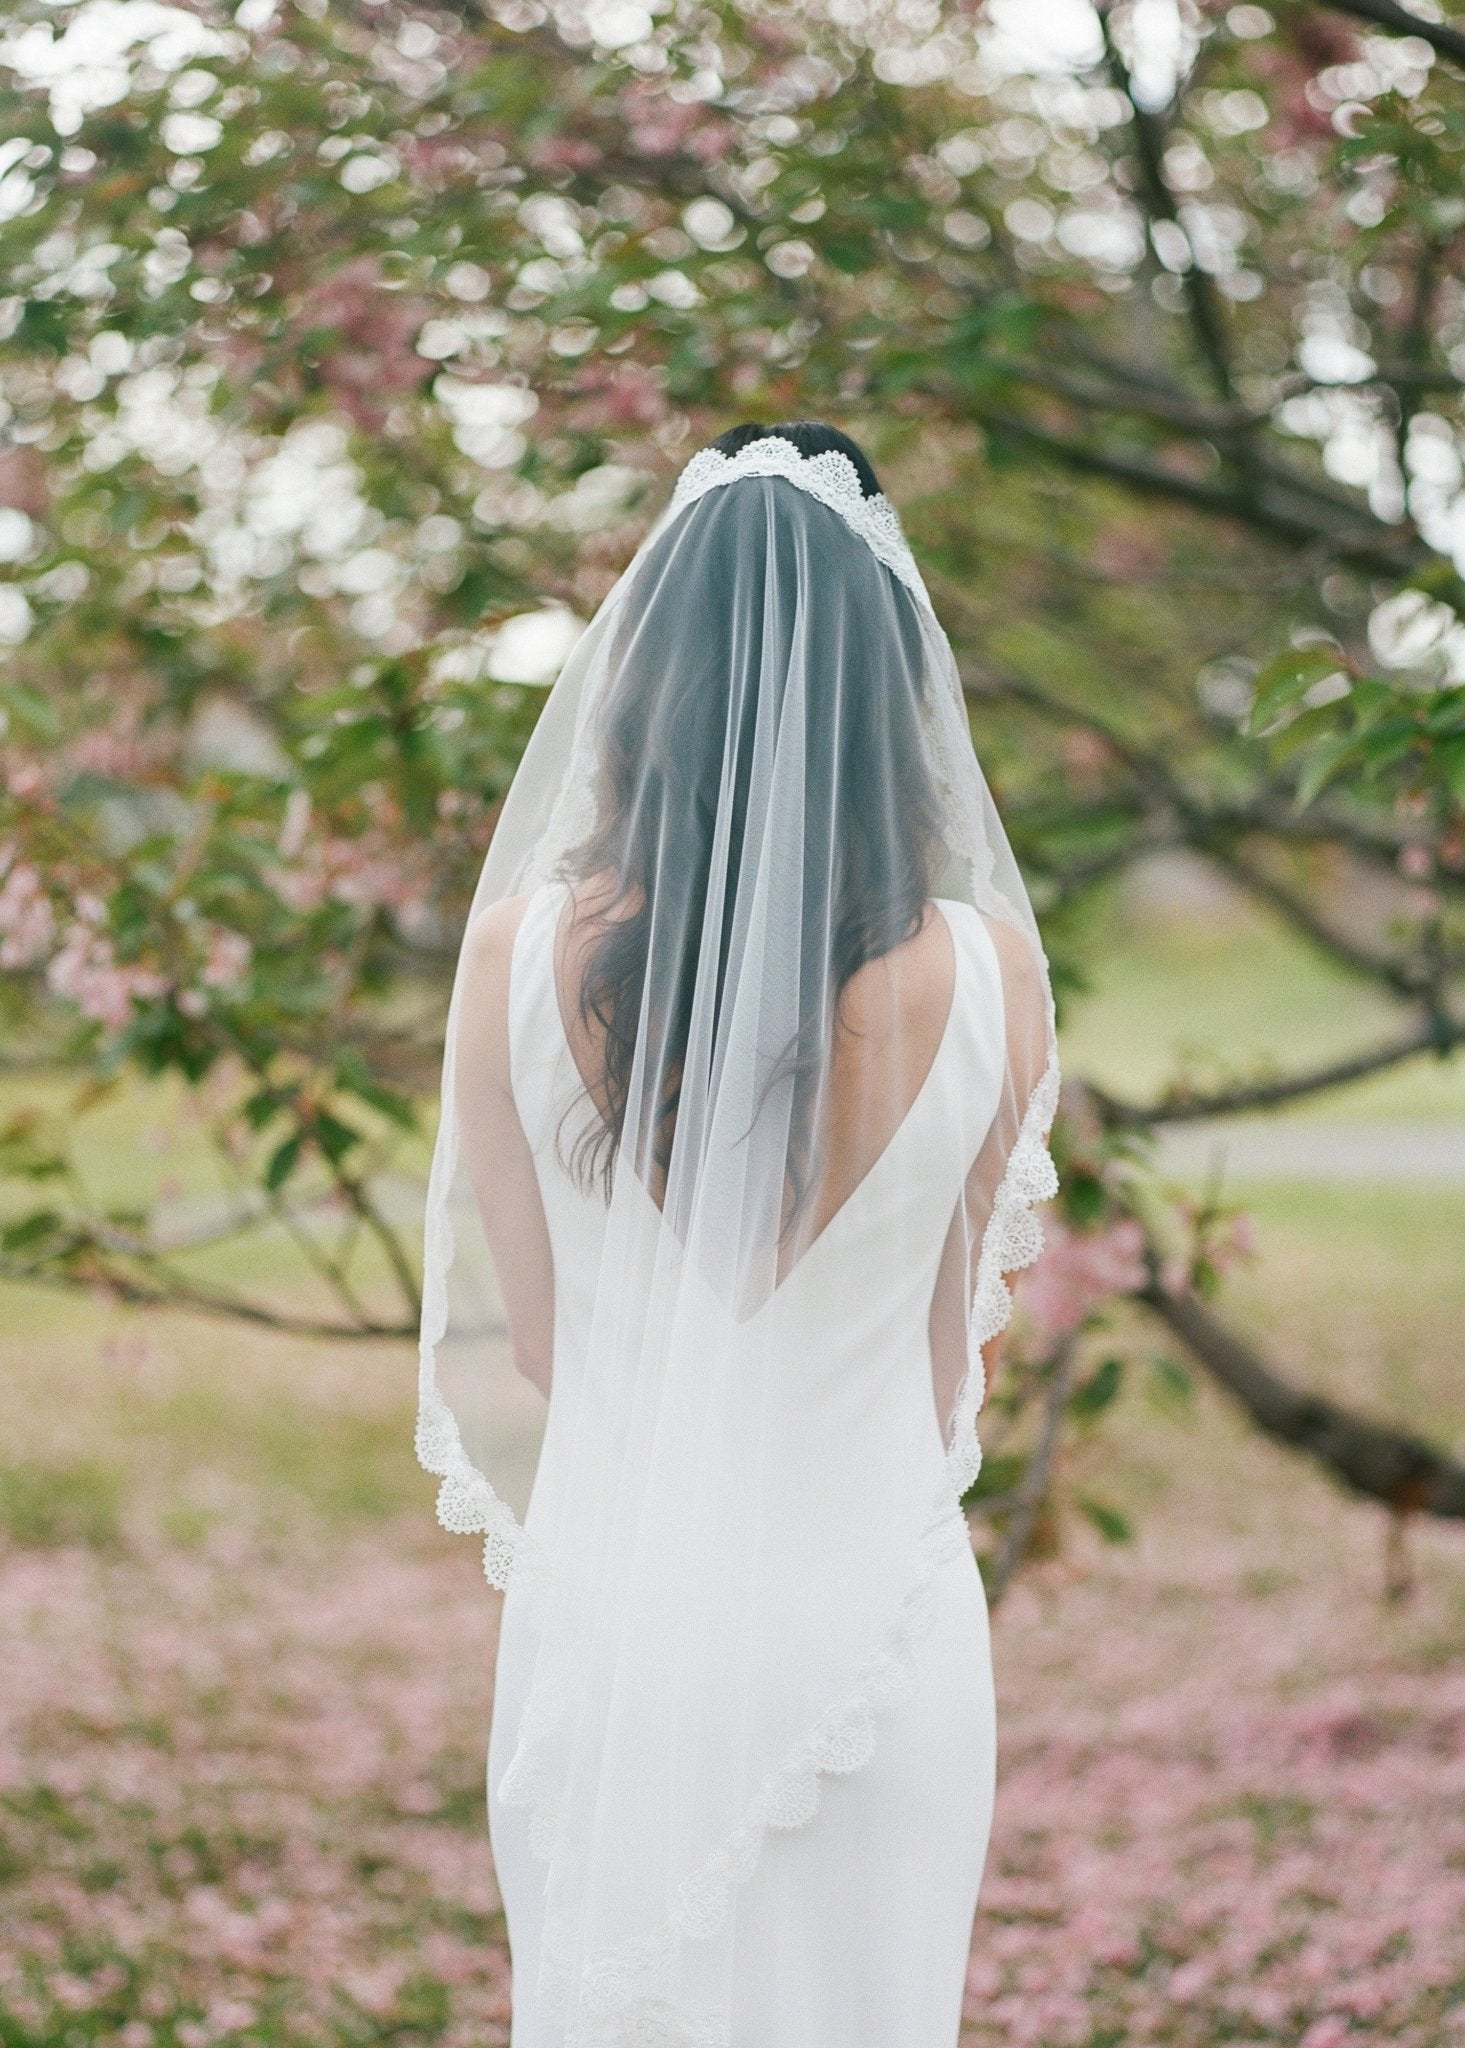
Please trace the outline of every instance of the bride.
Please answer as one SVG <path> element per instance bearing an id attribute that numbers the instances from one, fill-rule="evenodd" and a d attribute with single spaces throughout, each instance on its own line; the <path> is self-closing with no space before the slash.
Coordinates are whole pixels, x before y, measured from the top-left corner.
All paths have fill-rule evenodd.
<path id="1" fill-rule="evenodd" d="M 1030 1209 L 1055 1187 L 1043 1142 L 1057 1090 L 1047 974 L 1027 898 L 974 756 L 954 662 L 892 508 L 859 447 L 832 428 L 738 427 L 690 461 L 664 514 L 578 644 L 551 694 L 504 807 L 465 937 L 448 1026 L 441 1124 L 429 1190 L 419 1446 L 448 1528 L 483 1534 L 489 1578 L 505 1588 L 488 1767 L 489 1820 L 513 1956 L 513 2048 L 953 2048 L 993 1799 L 994 1725 L 986 1604 L 959 1502 L 976 1475 L 984 1354 L 1009 1314 L 1004 1273 L 1032 1260 L 1041 1238 Z"/>

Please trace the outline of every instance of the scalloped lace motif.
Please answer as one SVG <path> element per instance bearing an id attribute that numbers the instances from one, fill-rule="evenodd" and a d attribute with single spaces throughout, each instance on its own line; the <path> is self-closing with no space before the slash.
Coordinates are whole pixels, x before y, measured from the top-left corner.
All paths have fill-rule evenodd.
<path id="1" fill-rule="evenodd" d="M 907 1697 L 915 1683 L 917 1650 L 935 1615 L 935 1578 L 968 1541 L 964 1522 L 944 1494 L 939 1518 L 918 1545 L 916 1574 L 884 1639 L 862 1665 L 849 1692 L 821 1715 L 802 1744 L 765 1780 L 739 1827 L 718 1853 L 680 1884 L 671 1918 L 659 1938 L 590 1956 L 577 1972 L 546 1943 L 541 1982 L 546 2002 L 564 2027 L 565 2048 L 728 2048 L 729 2030 L 714 2020 L 679 2009 L 671 1990 L 679 1941 L 711 1938 L 726 1924 L 736 1890 L 753 1875 L 769 1832 L 794 1832 L 810 1824 L 819 1810 L 823 1778 L 853 1775 L 867 1766 L 875 1755 L 878 1719 Z M 499 1798 L 504 1805 L 528 1809 L 530 1850 L 544 1863 L 553 1855 L 559 1792 L 551 1773 L 521 1751 L 501 1780 Z"/>
<path id="2" fill-rule="evenodd" d="M 441 1480 L 436 1503 L 437 1520 L 447 1532 L 484 1535 L 484 1570 L 489 1583 L 502 1591 L 525 1554 L 526 1534 L 509 1506 L 497 1495 L 488 1479 L 473 1465 L 463 1448 L 457 1422 L 434 1384 L 428 1383 L 421 1388 L 415 1435 L 415 1451 L 422 1468 Z"/>
<path id="3" fill-rule="evenodd" d="M 1044 1235 L 1035 1208 L 1058 1193 L 1058 1178 L 1046 1141 L 1056 1111 L 1061 1076 L 1054 1053 L 1030 1098 L 983 1236 L 969 1324 L 969 1371 L 957 1398 L 948 1447 L 948 1480 L 959 1499 L 978 1478 L 983 1457 L 975 1421 L 987 1391 L 981 1349 L 1007 1326 L 1014 1302 L 1006 1277 L 1034 1263 L 1043 1249 Z"/>
<path id="4" fill-rule="evenodd" d="M 752 1876 L 768 1832 L 793 1832 L 810 1824 L 819 1810 L 822 1778 L 857 1774 L 875 1755 L 878 1717 L 907 1697 L 916 1679 L 916 1651 L 934 1616 L 934 1584 L 941 1566 L 955 1558 L 967 1540 L 964 1522 L 951 1514 L 951 1501 L 943 1500 L 941 1518 L 921 1543 L 915 1576 L 882 1643 L 862 1665 L 851 1691 L 822 1714 L 802 1744 L 762 1785 L 740 1827 L 718 1853 L 679 1886 L 674 1923 L 679 1932 L 690 1939 L 707 1938 L 725 1924 L 735 1889 Z"/>
<path id="5" fill-rule="evenodd" d="M 889 569 L 929 608 L 930 600 L 892 503 L 882 494 L 866 497 L 853 463 L 838 450 L 805 457 L 789 439 L 771 434 L 748 444 L 732 457 L 715 448 L 703 449 L 686 464 L 673 494 L 671 509 L 696 501 L 712 489 L 744 477 L 780 477 L 837 513 Z"/>

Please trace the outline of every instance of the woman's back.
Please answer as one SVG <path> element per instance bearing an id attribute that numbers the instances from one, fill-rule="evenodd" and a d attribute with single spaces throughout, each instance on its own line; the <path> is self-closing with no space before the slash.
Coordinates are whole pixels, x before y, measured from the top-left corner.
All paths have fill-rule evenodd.
<path id="1" fill-rule="evenodd" d="M 937 1479 L 942 1447 L 931 1390 L 928 1330 L 938 1268 L 964 1178 L 977 1157 L 995 1109 L 1004 1063 L 1004 1003 L 996 952 L 981 917 L 966 904 L 931 905 L 914 937 L 853 976 L 841 1004 L 819 1145 L 821 1172 L 805 1196 L 805 1215 L 780 1254 L 769 1294 L 751 1311 L 726 1305 L 727 1324 L 745 1326 L 747 1343 L 787 1345 L 791 1353 L 785 1385 L 833 1370 L 879 1373 L 898 1383 L 913 1414 L 925 1425 Z M 576 1144 L 598 1117 L 594 1038 L 564 977 L 577 957 L 576 903 L 570 889 L 547 884 L 518 906 L 506 990 L 488 998 L 508 1001 L 508 1083 L 530 1151 L 553 1258 L 554 1379 L 577 1378 L 577 1359 L 594 1306 L 608 1209 L 601 1189 L 574 1172 Z"/>

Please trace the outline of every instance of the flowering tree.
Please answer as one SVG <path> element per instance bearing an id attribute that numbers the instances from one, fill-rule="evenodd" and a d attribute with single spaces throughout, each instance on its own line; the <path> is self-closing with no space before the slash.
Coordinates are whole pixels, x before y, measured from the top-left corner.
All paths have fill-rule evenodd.
<path id="1" fill-rule="evenodd" d="M 1065 978 L 1079 971 L 1092 892 L 1155 848 L 1188 847 L 1396 1008 L 1391 1034 L 1315 1069 L 1176 1080 L 1152 1102 L 1076 1085 L 1062 1125 L 1067 1205 L 1027 1300 L 1033 1356 L 1004 1396 L 1028 1435 L 987 1481 L 1003 1575 L 1026 1544 L 1064 1417 L 1104 1406 L 1118 1368 L 1080 1372 L 1075 1339 L 1117 1292 L 1139 1296 L 1266 1429 L 1396 1510 L 1465 1515 L 1465 1469 L 1425 1442 L 1294 1388 L 1223 1323 L 1208 1296 L 1239 1236 L 1233 1216 L 1163 1204 L 1143 1164 L 1160 1125 L 1292 1101 L 1465 1040 L 1465 626 L 1461 622 L 1465 30 L 1386 0 L 1142 0 L 1054 14 L 936 0 L 828 8 L 683 0 L 13 2 L 0 63 L 0 543 L 4 799 L 0 801 L 0 954 L 13 1063 L 37 1074 L 0 1134 L 7 1193 L 0 1273 L 320 1331 L 407 1333 L 418 1284 L 400 1177 L 421 1165 L 420 1119 L 468 892 L 556 653 L 623 564 L 672 466 L 732 417 L 835 416 L 868 433 L 889 470 L 962 663 L 982 741 Z M 87 1180 L 83 1117 L 130 1070 L 173 1085 L 230 1190 L 110 1201 Z M 290 1278 L 252 1292 L 233 1241 L 256 1232 L 290 1244 Z"/>

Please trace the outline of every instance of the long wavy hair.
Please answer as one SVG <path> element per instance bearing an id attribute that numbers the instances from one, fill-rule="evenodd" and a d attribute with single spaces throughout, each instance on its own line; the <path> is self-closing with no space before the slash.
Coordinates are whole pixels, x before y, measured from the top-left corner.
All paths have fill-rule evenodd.
<path id="1" fill-rule="evenodd" d="M 742 482 L 710 492 L 648 552 L 609 658 L 612 683 L 596 724 L 595 827 L 564 864 L 567 880 L 595 884 L 577 994 L 581 1025 L 604 1049 L 597 1118 L 583 1126 L 569 1163 L 581 1185 L 610 1191 L 620 1147 L 628 1138 L 639 1175 L 666 1181 L 673 1149 L 681 1074 L 692 1022 L 719 810 L 731 786 L 731 835 L 716 857 L 738 874 L 760 708 L 753 693 L 731 703 L 733 613 L 728 539 Z M 841 991 L 858 970 L 916 933 L 932 893 L 939 815 L 921 734 L 922 630 L 911 593 L 834 512 L 816 504 L 820 609 L 832 627 L 801 638 L 798 655 L 805 671 L 805 846 L 829 861 L 805 860 L 799 1025 L 769 1083 L 792 1076 L 788 1228 L 797 1215 L 811 1180 L 816 1089 Z M 807 457 L 836 449 L 852 461 L 867 498 L 880 490 L 873 467 L 859 446 L 833 427 L 802 423 L 736 427 L 711 444 L 729 455 L 766 434 L 788 439 Z M 768 547 L 764 588 L 795 573 L 795 532 L 777 516 L 757 526 Z M 631 1134 L 624 1129 L 639 1034 L 645 1031 L 644 1072 L 665 1078 Z M 729 888 L 722 909 L 714 1019 L 721 1013 L 738 892 Z M 765 607 L 760 630 L 789 644 L 790 620 Z M 659 933 L 680 933 L 680 946 L 649 945 L 654 911 Z"/>

